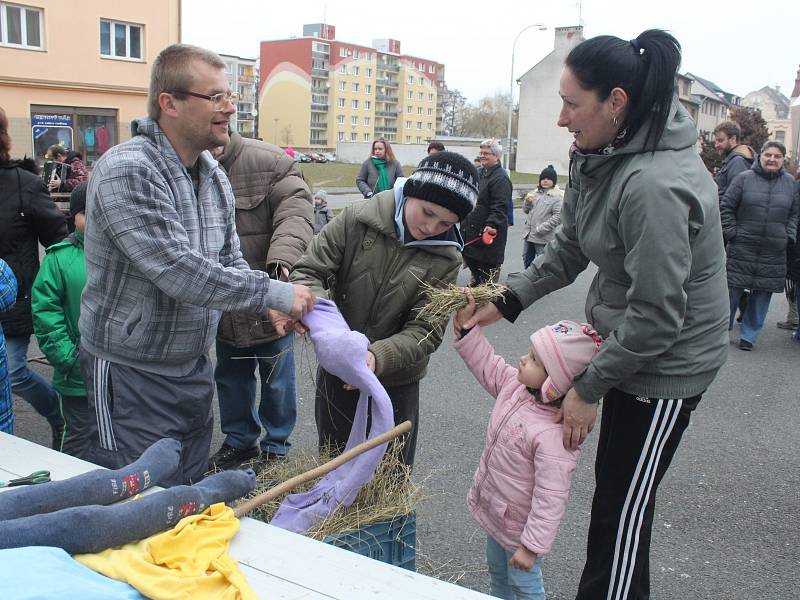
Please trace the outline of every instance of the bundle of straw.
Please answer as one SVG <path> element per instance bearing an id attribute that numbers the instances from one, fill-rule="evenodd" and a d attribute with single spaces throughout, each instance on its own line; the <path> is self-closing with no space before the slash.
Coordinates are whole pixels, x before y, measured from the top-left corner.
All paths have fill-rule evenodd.
<path id="1" fill-rule="evenodd" d="M 403 464 L 400 458 L 401 441 L 390 445 L 372 480 L 363 487 L 354 502 L 348 507 L 340 507 L 305 535 L 320 540 L 337 534 L 408 514 L 413 511 L 416 503 L 421 498 L 421 489 L 411 481 L 410 468 Z M 250 497 L 258 495 L 280 482 L 310 470 L 330 460 L 331 456 L 323 454 L 319 458 L 307 454 L 281 461 L 273 461 L 258 476 L 256 488 Z M 271 520 L 283 501 L 285 495 L 273 500 L 254 510 L 249 516 L 267 522 Z M 296 489 L 291 493 L 302 493 L 312 488 L 319 481 L 312 481 Z"/>
<path id="2" fill-rule="evenodd" d="M 447 325 L 450 315 L 467 305 L 467 298 L 462 288 L 451 283 L 443 287 L 437 287 L 423 281 L 423 285 L 428 297 L 428 303 L 418 311 L 418 317 L 436 325 L 443 329 Z M 492 282 L 488 282 L 470 288 L 477 307 L 502 299 L 505 287 Z"/>

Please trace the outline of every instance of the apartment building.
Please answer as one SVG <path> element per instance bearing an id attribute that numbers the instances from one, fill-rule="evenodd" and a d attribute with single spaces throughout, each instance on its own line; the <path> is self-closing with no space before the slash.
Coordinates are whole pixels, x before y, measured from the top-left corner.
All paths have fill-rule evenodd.
<path id="1" fill-rule="evenodd" d="M 232 91 L 239 94 L 239 100 L 237 106 L 237 111 L 230 120 L 231 128 L 239 133 L 244 137 L 255 137 L 256 130 L 255 126 L 257 111 L 257 60 L 228 55 L 219 54 L 225 63 L 225 71 L 227 79 Z"/>
<path id="2" fill-rule="evenodd" d="M 28 155 L 40 160 L 48 146 L 55 144 L 81 151 L 89 166 L 110 147 L 129 138 L 131 120 L 145 114 L 151 64 L 157 54 L 165 47 L 180 40 L 180 0 L 140 0 L 134 3 L 121 3 L 98 0 L 83 0 L 79 3 L 53 0 L 24 0 L 12 3 L 0 1 L 0 103 L 9 118 L 13 157 Z"/>
<path id="3" fill-rule="evenodd" d="M 769 139 L 773 141 L 777 141 L 787 146 L 787 158 L 794 158 L 792 142 L 793 138 L 792 123 L 790 116 L 790 99 L 780 92 L 780 88 L 776 87 L 765 86 L 760 89 L 749 93 L 743 97 L 741 101 L 742 105 L 759 110 L 770 134 Z"/>
<path id="4" fill-rule="evenodd" d="M 691 91 L 693 100 L 697 102 L 699 107 L 696 120 L 697 128 L 701 137 L 707 140 L 713 139 L 713 131 L 716 126 L 729 118 L 729 111 L 731 107 L 740 105 L 740 97 L 724 90 L 711 81 L 690 73 L 684 75 L 692 80 L 692 86 Z"/>
<path id="5" fill-rule="evenodd" d="M 444 84 L 444 65 L 429 59 L 401 54 L 399 40 L 380 39 L 367 46 L 335 40 L 335 26 L 320 23 L 303 26 L 303 37 L 284 40 L 262 41 L 260 50 L 259 117 L 258 136 L 276 145 L 315 149 L 333 148 L 339 142 L 367 142 L 382 136 L 395 143 L 423 143 L 434 136 L 441 122 L 439 91 Z"/>

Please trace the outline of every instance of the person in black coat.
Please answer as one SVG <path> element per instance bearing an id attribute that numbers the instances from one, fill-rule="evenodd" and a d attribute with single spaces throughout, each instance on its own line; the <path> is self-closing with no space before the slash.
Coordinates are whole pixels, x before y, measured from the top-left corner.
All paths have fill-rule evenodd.
<path id="1" fill-rule="evenodd" d="M 481 164 L 479 188 L 479 194 L 475 208 L 461 223 L 461 232 L 465 245 L 462 255 L 465 263 L 471 272 L 471 285 L 477 285 L 490 280 L 497 281 L 504 258 L 508 226 L 508 207 L 512 194 L 512 183 L 501 166 L 502 147 L 497 140 L 489 139 L 481 143 L 479 156 Z M 481 239 L 484 232 L 494 236 L 492 243 L 486 245 Z"/>
<path id="2" fill-rule="evenodd" d="M 50 424 L 53 434 L 53 448 L 60 449 L 64 426 L 64 422 L 60 412 L 60 399 L 58 394 L 46 380 L 27 366 L 27 351 L 33 328 L 31 309 L 31 289 L 39 267 L 39 243 L 47 247 L 64 239 L 68 233 L 66 218 L 54 204 L 42 179 L 38 175 L 35 163 L 32 159 L 10 160 L 11 144 L 6 113 L 0 107 L 0 257 L 9 264 L 18 282 L 18 295 L 13 309 L 0 315 L 0 323 L 5 334 L 8 354 L 9 376 L 13 392 L 31 404 Z"/>
<path id="3" fill-rule="evenodd" d="M 728 253 L 726 265 L 731 306 L 730 329 L 733 325 L 733 316 L 744 289 L 749 289 L 751 293 L 743 315 L 739 346 L 743 350 L 751 350 L 763 326 L 772 294 L 783 292 L 786 275 L 786 244 L 795 242 L 800 211 L 800 201 L 795 181 L 783 168 L 785 148 L 780 142 L 768 141 L 764 146 L 758 161 L 750 169 L 736 176 L 728 187 L 721 203 L 722 226 Z"/>

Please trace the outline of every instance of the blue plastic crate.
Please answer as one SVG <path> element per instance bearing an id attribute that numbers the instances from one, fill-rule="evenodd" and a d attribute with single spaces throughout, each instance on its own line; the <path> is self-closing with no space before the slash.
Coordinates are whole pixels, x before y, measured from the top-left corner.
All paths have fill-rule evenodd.
<path id="1" fill-rule="evenodd" d="M 380 522 L 325 538 L 324 542 L 382 562 L 397 566 L 412 571 L 416 571 L 416 514 L 412 513 L 387 521 Z"/>

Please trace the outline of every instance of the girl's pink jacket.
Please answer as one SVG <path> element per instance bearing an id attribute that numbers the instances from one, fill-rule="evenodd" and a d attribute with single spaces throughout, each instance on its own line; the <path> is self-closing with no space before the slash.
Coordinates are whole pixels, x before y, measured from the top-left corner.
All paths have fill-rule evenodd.
<path id="1" fill-rule="evenodd" d="M 561 424 L 555 423 L 556 409 L 536 402 L 525 386 L 517 381 L 517 371 L 496 354 L 477 325 L 466 336 L 454 342 L 454 347 L 478 381 L 496 399 L 486 436 L 486 444 L 467 499 L 468 507 L 474 518 L 486 532 L 508 551 L 515 551 L 521 544 L 538 555 L 547 554 L 554 540 L 559 523 L 565 511 L 572 476 L 576 466 L 579 451 L 566 450 L 563 445 Z"/>

